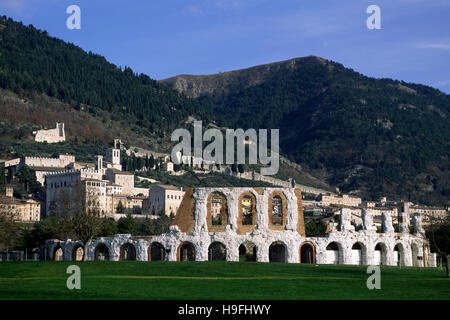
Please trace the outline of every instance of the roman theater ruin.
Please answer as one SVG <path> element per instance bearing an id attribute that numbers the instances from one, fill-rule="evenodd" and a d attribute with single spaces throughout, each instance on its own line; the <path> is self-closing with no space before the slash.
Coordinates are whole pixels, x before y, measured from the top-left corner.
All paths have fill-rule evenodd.
<path id="1" fill-rule="evenodd" d="M 431 267 L 436 266 L 436 254 L 430 252 L 429 242 L 424 236 L 420 217 L 414 215 L 414 219 L 410 219 L 409 212 L 399 212 L 399 232 L 394 231 L 390 213 L 382 213 L 382 232 L 377 232 L 370 209 L 363 210 L 363 230 L 356 231 L 351 222 L 350 209 L 341 208 L 339 226 L 333 224 L 325 236 L 305 237 L 305 227 L 302 206 L 302 194 L 300 188 L 199 188 L 187 190 L 169 232 L 158 236 L 136 237 L 126 234 L 120 234 L 107 238 L 99 238 L 89 244 L 87 252 L 87 260 L 190 261 L 205 261 L 212 260 L 330 264 L 381 265 Z M 47 260 L 80 260 L 82 255 L 82 244 L 78 241 L 48 240 L 45 246 Z M 410 220 L 412 220 L 413 233 L 408 232 Z"/>

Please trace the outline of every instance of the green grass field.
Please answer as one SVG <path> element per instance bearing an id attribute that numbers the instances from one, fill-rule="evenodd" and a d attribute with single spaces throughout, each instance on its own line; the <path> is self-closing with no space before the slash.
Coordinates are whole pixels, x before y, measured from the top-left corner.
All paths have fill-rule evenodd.
<path id="1" fill-rule="evenodd" d="M 433 268 L 381 267 L 381 290 L 368 290 L 365 283 L 369 275 L 364 266 L 328 265 L 309 265 L 273 263 L 194 262 L 125 262 L 84 262 L 0 262 L 0 299 L 266 299 L 270 300 L 283 299 L 450 299 L 450 279 L 445 277 L 444 271 Z M 69 276 L 66 272 L 67 266 L 77 264 L 81 269 L 81 290 L 68 290 L 65 282 Z"/>

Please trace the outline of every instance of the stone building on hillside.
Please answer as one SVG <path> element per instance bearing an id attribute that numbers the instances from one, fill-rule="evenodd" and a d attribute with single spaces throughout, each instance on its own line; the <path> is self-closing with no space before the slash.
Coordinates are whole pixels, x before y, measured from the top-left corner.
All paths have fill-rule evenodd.
<path id="1" fill-rule="evenodd" d="M 24 223 L 32 223 L 40 221 L 40 202 L 36 201 L 32 199 L 18 199 L 13 196 L 13 187 L 5 187 L 4 194 L 0 195 L 0 214 L 8 214 L 12 216 L 14 221 Z"/>
<path id="2" fill-rule="evenodd" d="M 353 197 L 346 194 L 340 195 L 340 196 L 329 193 L 322 193 L 316 198 L 320 202 L 322 206 L 336 205 L 347 206 L 352 206 L 356 207 L 360 205 L 362 201 L 362 199 L 358 197 Z"/>
<path id="3" fill-rule="evenodd" d="M 171 214 L 175 215 L 177 213 L 185 192 L 183 188 L 179 188 L 174 186 L 166 185 L 156 185 L 150 189 L 149 198 L 144 200 L 143 207 L 143 213 L 151 215 L 159 215 L 163 213 L 170 217 Z"/>
<path id="4" fill-rule="evenodd" d="M 118 203 L 123 198 L 128 200 L 122 204 L 126 208 L 130 208 L 135 212 L 141 211 L 143 199 L 149 195 L 149 188 L 139 188 L 134 185 L 134 173 L 121 171 L 120 158 L 120 150 L 114 147 L 107 150 L 107 161 L 103 161 L 103 156 L 99 155 L 95 156 L 94 165 L 81 167 L 75 163 L 73 169 L 50 172 L 45 175 L 46 199 L 47 216 L 60 210 L 61 203 L 61 196 L 73 193 L 76 187 L 82 188 L 83 195 L 82 198 L 87 202 L 93 203 L 92 199 L 95 198 L 94 206 L 104 216 L 114 217 Z"/>
<path id="5" fill-rule="evenodd" d="M 35 135 L 35 141 L 37 142 L 41 142 L 54 143 L 63 142 L 66 140 L 64 127 L 64 123 L 56 123 L 56 127 L 53 129 L 49 129 L 39 130 L 32 133 Z"/>
<path id="6" fill-rule="evenodd" d="M 30 169 L 34 171 L 36 176 L 36 180 L 44 187 L 45 180 L 45 176 L 50 173 L 60 172 L 69 169 L 75 169 L 79 168 L 75 161 L 75 156 L 66 154 L 62 155 L 59 155 L 58 158 L 36 157 L 26 157 L 22 158 L 16 167 L 16 171 L 20 170 L 23 166 L 27 166 Z"/>

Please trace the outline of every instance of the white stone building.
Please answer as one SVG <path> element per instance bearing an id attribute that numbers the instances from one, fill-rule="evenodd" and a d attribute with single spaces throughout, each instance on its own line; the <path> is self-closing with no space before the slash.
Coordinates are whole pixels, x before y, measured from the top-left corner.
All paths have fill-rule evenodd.
<path id="1" fill-rule="evenodd" d="M 80 181 L 83 188 L 86 202 L 96 197 L 96 206 L 102 214 L 113 217 L 117 207 L 119 196 L 126 198 L 127 202 L 123 204 L 125 208 L 133 208 L 134 212 L 138 211 L 135 206 L 142 206 L 143 197 L 148 197 L 149 193 L 148 188 L 139 188 L 134 186 L 134 174 L 121 171 L 120 158 L 120 150 L 113 147 L 107 150 L 107 161 L 103 161 L 103 156 L 96 155 L 93 168 L 87 167 L 68 170 L 49 172 L 45 175 L 47 216 L 56 211 L 61 197 L 64 193 L 69 194 L 74 191 L 74 188 Z"/>
<path id="2" fill-rule="evenodd" d="M 179 188 L 174 186 L 164 185 L 156 185 L 150 189 L 149 194 L 149 198 L 144 201 L 143 206 L 143 210 L 144 214 L 158 215 L 162 212 L 169 217 L 172 212 L 174 216 L 177 213 L 185 192 L 183 188 Z"/>
<path id="3" fill-rule="evenodd" d="M 317 201 L 318 200 L 322 206 L 336 205 L 343 206 L 356 207 L 360 205 L 362 200 L 361 198 L 357 197 L 353 197 L 346 194 L 344 194 L 340 196 L 329 193 L 321 193 L 318 197 Z"/>
<path id="4" fill-rule="evenodd" d="M 12 217 L 14 221 L 24 223 L 32 223 L 40 221 L 40 202 L 36 201 L 32 199 L 20 199 L 13 197 L 13 187 L 6 187 L 4 194 L 0 195 L 0 212 L 3 214 L 8 214 Z"/>
<path id="5" fill-rule="evenodd" d="M 67 169 L 76 169 L 77 165 L 75 161 L 75 156 L 66 154 L 62 155 L 59 155 L 58 158 L 36 157 L 25 157 L 21 159 L 19 163 L 16 167 L 16 171 L 20 170 L 21 166 L 26 166 L 33 170 L 35 173 L 37 181 L 43 186 L 45 182 L 45 176 L 50 173 L 53 173 L 63 171 Z"/>
<path id="6" fill-rule="evenodd" d="M 56 127 L 53 129 L 43 130 L 39 130 L 32 133 L 35 135 L 35 141 L 38 142 L 56 143 L 60 142 L 64 142 L 66 138 L 65 136 L 64 123 L 56 123 Z"/>

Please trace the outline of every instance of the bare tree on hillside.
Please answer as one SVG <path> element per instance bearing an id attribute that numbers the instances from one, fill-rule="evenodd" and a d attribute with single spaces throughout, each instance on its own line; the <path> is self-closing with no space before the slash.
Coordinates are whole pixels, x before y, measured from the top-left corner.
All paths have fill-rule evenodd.
<path id="1" fill-rule="evenodd" d="M 442 216 L 437 216 L 427 215 L 430 222 L 429 230 L 427 231 L 427 235 L 431 240 L 431 244 L 434 249 L 442 256 L 446 263 L 446 271 L 447 277 L 450 277 L 450 265 L 449 267 L 450 259 L 450 220 L 448 216 L 440 217 Z"/>
<path id="2" fill-rule="evenodd" d="M 81 181 L 72 186 L 70 190 L 62 190 L 57 198 L 57 203 L 56 208 L 53 212 L 53 215 L 60 219 L 63 228 L 67 229 L 67 234 L 73 235 L 78 240 L 82 241 L 83 245 L 83 255 L 82 260 L 87 261 L 87 249 L 92 240 L 97 236 L 101 228 L 103 221 L 99 207 L 98 198 L 97 196 L 86 189 L 86 185 Z"/>
<path id="3" fill-rule="evenodd" d="M 15 213 L 16 215 L 15 209 L 11 209 L 8 204 L 0 204 L 0 243 L 5 249 L 9 249 L 15 247 L 16 240 L 19 234 L 20 230 L 19 226 L 15 222 Z"/>

